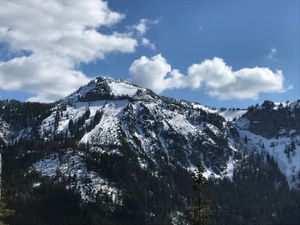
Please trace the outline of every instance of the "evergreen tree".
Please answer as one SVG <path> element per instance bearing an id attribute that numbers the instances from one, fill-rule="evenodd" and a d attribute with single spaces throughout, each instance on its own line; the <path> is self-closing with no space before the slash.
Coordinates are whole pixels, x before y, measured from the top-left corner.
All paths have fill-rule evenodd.
<path id="1" fill-rule="evenodd" d="M 246 134 L 244 138 L 244 143 L 247 144 L 248 142 L 248 138 Z"/>
<path id="2" fill-rule="evenodd" d="M 57 111 L 55 117 L 54 126 L 56 131 L 58 128 L 60 119 L 60 115 L 59 111 Z"/>
<path id="3" fill-rule="evenodd" d="M 89 118 L 91 113 L 89 107 L 87 107 L 84 115 L 86 120 L 87 119 Z"/>
<path id="4" fill-rule="evenodd" d="M 204 225 L 208 224 L 211 213 L 209 200 L 203 196 L 203 187 L 206 183 L 206 179 L 203 175 L 204 170 L 202 166 L 198 165 L 197 171 L 196 172 L 192 174 L 195 180 L 195 183 L 193 188 L 195 191 L 197 195 L 197 199 L 194 204 L 190 209 L 190 212 L 192 216 L 191 220 L 191 224 L 194 225 Z"/>
<path id="5" fill-rule="evenodd" d="M 14 213 L 14 211 L 10 209 L 7 209 L 6 207 L 6 203 L 4 202 L 3 193 L 3 189 L 0 185 L 0 193 L 1 191 L 0 200 L 0 225 L 4 225 L 5 224 L 2 220 L 7 217 L 10 216 L 12 216 Z"/>

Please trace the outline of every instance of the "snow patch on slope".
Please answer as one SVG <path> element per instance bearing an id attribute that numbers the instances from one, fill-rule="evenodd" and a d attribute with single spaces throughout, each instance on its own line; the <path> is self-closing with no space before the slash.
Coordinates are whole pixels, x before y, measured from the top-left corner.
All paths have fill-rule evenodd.
<path id="1" fill-rule="evenodd" d="M 234 110 L 230 110 L 226 109 L 228 110 L 222 110 L 224 111 L 220 110 L 219 109 L 218 114 L 222 116 L 227 120 L 225 121 L 233 121 L 234 119 L 238 119 L 248 111 L 246 110 L 237 110 L 239 109 Z"/>
<path id="2" fill-rule="evenodd" d="M 43 159 L 36 162 L 32 165 L 32 170 L 34 170 L 41 173 L 42 176 L 46 176 L 52 179 L 56 178 L 58 173 L 65 178 L 76 178 L 75 183 L 71 183 L 67 188 L 75 188 L 80 193 L 81 197 L 84 201 L 94 201 L 97 195 L 98 194 L 102 195 L 104 194 L 111 198 L 112 202 L 118 204 L 122 204 L 121 196 L 121 192 L 110 183 L 98 174 L 92 171 L 87 171 L 86 165 L 78 155 L 75 155 L 70 151 L 65 154 L 61 156 L 57 154 L 53 154 Z"/>
<path id="3" fill-rule="evenodd" d="M 137 87 L 129 84 L 128 83 L 116 82 L 111 82 L 108 84 L 110 88 L 113 95 L 116 96 L 126 96 L 133 97 L 140 88 Z"/>
<path id="4" fill-rule="evenodd" d="M 192 104 L 194 109 L 200 109 L 209 113 L 216 113 L 225 118 L 226 121 L 232 121 L 239 118 L 247 112 L 247 110 L 243 109 L 220 109 L 212 108 L 204 105 L 193 103 Z"/>
<path id="5" fill-rule="evenodd" d="M 20 141 L 20 139 L 28 137 L 30 137 L 32 128 L 30 127 L 25 128 L 20 130 L 16 130 L 12 128 L 14 127 L 12 126 L 5 121 L 1 120 L 1 117 L 0 120 L 0 137 L 6 144 L 13 143 Z"/>
<path id="6" fill-rule="evenodd" d="M 196 135 L 198 132 L 197 128 L 188 122 L 186 116 L 178 112 L 169 110 L 165 110 L 161 111 L 163 112 L 165 119 L 168 123 L 174 129 L 179 133 L 180 133 L 185 136 L 192 135 Z"/>
<path id="7" fill-rule="evenodd" d="M 120 142 L 118 138 L 119 132 L 119 128 L 120 118 L 119 118 L 123 110 L 127 105 L 128 104 L 128 100 L 120 100 L 116 101 L 111 101 L 106 103 L 101 110 L 102 110 L 103 113 L 102 118 L 99 124 L 92 130 L 88 133 L 85 134 L 81 140 L 82 143 L 86 143 L 88 142 L 92 144 L 99 145 L 120 145 Z"/>
<path id="8" fill-rule="evenodd" d="M 43 137 L 47 137 L 52 135 L 56 133 L 67 133 L 70 120 L 75 122 L 84 115 L 87 109 L 91 110 L 90 111 L 90 117 L 85 121 L 84 126 L 90 124 L 94 117 L 97 111 L 99 111 L 103 113 L 101 121 L 97 124 L 95 128 L 90 131 L 85 133 L 81 140 L 82 143 L 88 143 L 98 145 L 120 145 L 118 138 L 119 121 L 119 117 L 123 110 L 128 104 L 128 100 L 112 100 L 110 101 L 102 100 L 91 102 L 77 102 L 71 106 L 67 105 L 64 111 L 56 111 L 58 109 L 54 109 L 51 115 L 45 119 L 40 127 L 40 135 Z M 57 129 L 56 131 L 54 126 L 56 114 L 58 112 L 60 115 Z"/>
<path id="9" fill-rule="evenodd" d="M 200 109 L 207 112 L 212 113 L 217 113 L 218 111 L 217 109 L 213 108 L 203 105 L 195 103 L 192 103 L 193 108 L 196 109 Z"/>

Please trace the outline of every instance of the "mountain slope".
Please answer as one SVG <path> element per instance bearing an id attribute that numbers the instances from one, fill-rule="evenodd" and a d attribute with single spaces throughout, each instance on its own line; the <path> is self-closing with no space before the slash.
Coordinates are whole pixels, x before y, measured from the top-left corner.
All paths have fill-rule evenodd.
<path id="1" fill-rule="evenodd" d="M 236 121 L 233 126 L 235 127 L 239 135 L 239 140 L 235 143 L 237 148 L 259 153 L 263 155 L 267 153 L 274 158 L 283 174 L 286 176 L 290 187 L 295 187 L 299 186 L 300 170 L 300 101 L 284 104 L 275 104 L 269 101 L 265 101 L 261 106 L 251 107 L 243 117 Z"/>

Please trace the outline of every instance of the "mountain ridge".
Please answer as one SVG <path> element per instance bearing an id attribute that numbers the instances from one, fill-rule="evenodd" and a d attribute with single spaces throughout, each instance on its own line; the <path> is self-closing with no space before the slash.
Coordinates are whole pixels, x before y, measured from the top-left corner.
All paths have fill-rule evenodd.
<path id="1" fill-rule="evenodd" d="M 59 101 L 52 110 L 52 114 L 42 122 L 39 131 L 40 136 L 45 138 L 46 133 L 53 134 L 56 132 L 68 132 L 68 128 L 70 120 L 78 120 L 84 113 L 86 109 L 90 109 L 90 117 L 94 117 L 97 111 L 105 110 L 104 107 L 106 107 L 108 120 L 107 123 L 102 123 L 103 132 L 96 135 L 108 138 L 107 134 L 110 133 L 112 135 L 117 132 L 118 114 L 122 112 L 127 107 L 132 106 L 131 102 L 143 103 L 145 102 L 151 107 L 158 107 L 152 104 L 157 101 L 160 105 L 169 103 L 176 108 L 178 105 L 186 110 L 198 110 L 199 114 L 202 111 L 210 115 L 217 115 L 225 120 L 221 126 L 220 122 L 217 127 L 213 124 L 205 124 L 207 130 L 214 135 L 219 132 L 220 128 L 224 129 L 228 124 L 233 122 L 233 120 L 237 120 L 235 128 L 241 129 L 239 119 L 246 114 L 249 116 L 254 109 L 257 111 L 266 109 L 269 110 L 287 107 L 295 109 L 300 108 L 300 100 L 289 103 L 274 103 L 270 101 L 266 101 L 261 105 L 251 106 L 248 110 L 242 109 L 219 109 L 213 108 L 197 103 L 157 95 L 150 90 L 120 79 L 116 79 L 108 77 L 97 77 L 92 80 L 86 85 L 83 86 L 65 98 Z M 188 119 L 183 126 L 175 123 L 172 128 L 175 132 L 183 134 L 187 136 L 194 131 L 189 130 L 183 131 L 192 125 Z M 62 116 L 58 122 L 56 130 L 55 131 L 54 122 L 57 111 L 70 106 L 69 110 L 60 111 Z M 90 142 L 93 135 L 89 132 L 86 132 L 79 142 L 84 143 Z M 179 112 L 179 118 L 176 118 L 175 115 L 170 115 L 170 110 L 166 109 L 165 112 L 179 123 L 182 115 Z M 26 129 L 20 132 L 16 138 L 19 139 L 24 136 L 30 131 Z M 9 125 L 5 121 L 1 124 L 2 130 L 9 129 Z M 167 126 L 174 121 L 169 121 L 164 119 L 165 115 L 162 111 L 161 119 L 167 121 Z M 254 121 L 249 128 L 255 135 L 255 130 Z M 1 136 L 9 135 L 2 131 Z M 95 128 L 90 131 L 95 134 Z M 112 104 L 111 109 L 106 105 Z M 138 104 L 133 107 L 142 107 Z M 274 136 L 266 136 L 266 138 L 271 138 Z M 101 141 L 97 144 L 104 144 Z M 297 123 L 290 123 L 293 124 L 297 126 Z M 110 144 L 118 144 L 117 142 Z M 194 127 L 192 129 L 200 128 Z M 253 121 L 255 118 L 251 118 Z"/>

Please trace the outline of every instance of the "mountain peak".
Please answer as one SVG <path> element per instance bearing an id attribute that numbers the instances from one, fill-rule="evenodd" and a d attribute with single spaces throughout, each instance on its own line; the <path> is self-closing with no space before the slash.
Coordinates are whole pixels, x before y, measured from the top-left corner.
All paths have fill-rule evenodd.
<path id="1" fill-rule="evenodd" d="M 146 89 L 138 86 L 129 82 L 124 80 L 107 77 L 100 77 L 100 76 L 91 80 L 88 84 L 81 87 L 73 93 L 66 98 L 68 102 L 75 102 L 79 101 L 84 102 L 102 100 L 116 99 L 120 99 L 131 98 L 137 94 L 137 92 L 142 93 L 146 91 Z"/>

